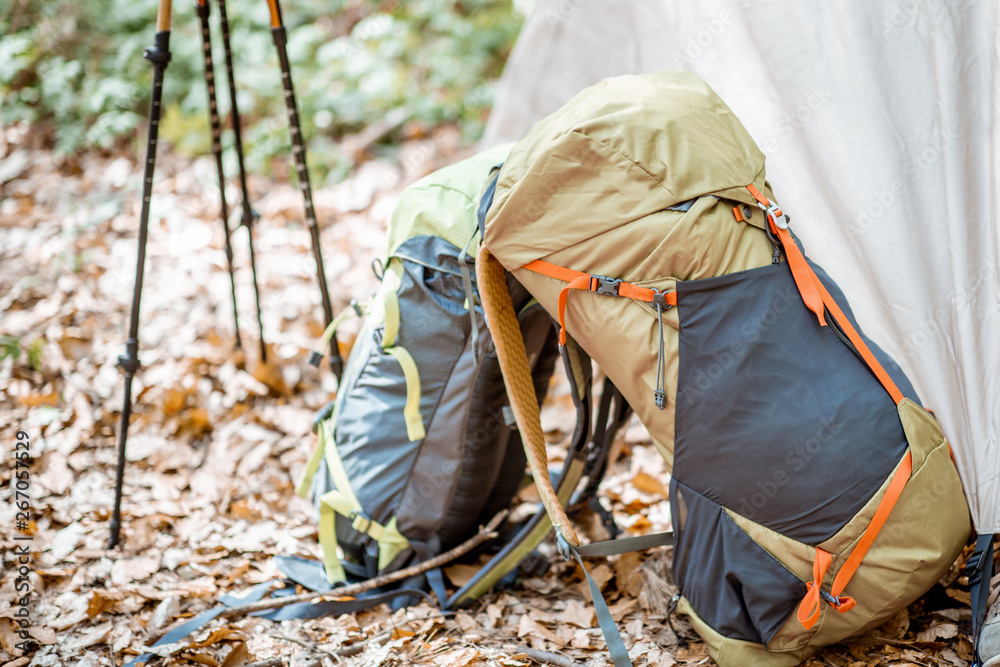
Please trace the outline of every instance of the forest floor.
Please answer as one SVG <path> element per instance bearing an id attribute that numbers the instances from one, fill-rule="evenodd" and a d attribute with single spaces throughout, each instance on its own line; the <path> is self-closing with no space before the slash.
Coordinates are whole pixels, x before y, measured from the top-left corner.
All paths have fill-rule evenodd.
<path id="1" fill-rule="evenodd" d="M 157 162 L 139 332 L 141 368 L 135 379 L 133 419 L 129 432 L 121 546 L 107 550 L 124 382 L 115 360 L 125 351 L 135 267 L 141 174 L 135 156 L 103 152 L 60 157 L 40 146 L 24 128 L 0 128 L 0 435 L 6 463 L 1 467 L 4 576 L 0 588 L 0 666 L 123 665 L 178 621 L 214 606 L 219 598 L 280 577 L 273 556 L 320 556 L 312 507 L 292 490 L 312 448 L 311 419 L 337 389 L 329 371 L 305 363 L 322 328 L 319 293 L 299 191 L 287 184 L 251 178 L 251 197 L 260 217 L 254 237 L 269 363 L 261 364 L 245 229 L 233 230 L 242 351 L 235 348 L 234 319 L 213 161 L 182 159 L 165 147 Z M 153 665 L 444 665 L 610 664 L 581 572 L 547 544 L 548 572 L 486 595 L 469 609 L 446 614 L 427 603 L 393 612 L 386 607 L 339 617 L 274 622 L 248 617 L 220 619 L 160 652 Z M 377 283 L 370 264 L 383 250 L 384 232 L 399 191 L 417 178 L 470 154 L 452 127 L 413 133 L 393 158 L 365 160 L 343 184 L 315 191 L 326 270 L 337 311 L 353 299 L 365 302 Z M 807 664 L 815 666 L 966 665 L 970 660 L 968 593 L 956 567 L 943 583 L 879 629 L 821 651 Z M 683 619 L 667 624 L 669 549 L 590 562 L 637 666 L 714 665 Z M 600 492 L 628 535 L 669 529 L 668 473 L 641 426 L 634 422 L 622 435 L 622 454 Z M 20 430 L 30 439 L 30 522 L 15 531 L 15 443 Z M 565 385 L 555 385 L 544 413 L 547 436 L 556 448 L 572 431 L 574 416 Z M 28 545 L 30 651 L 20 638 L 17 548 Z M 445 570 L 453 585 L 460 585 L 473 569 L 466 563 Z M 595 520 L 583 532 L 602 538 Z M 234 209 L 240 194 L 231 188 L 226 195 Z"/>

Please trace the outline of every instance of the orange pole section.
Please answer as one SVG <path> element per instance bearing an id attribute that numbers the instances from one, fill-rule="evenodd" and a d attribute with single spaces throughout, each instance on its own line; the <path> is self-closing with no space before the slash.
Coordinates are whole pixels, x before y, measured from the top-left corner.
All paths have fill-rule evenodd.
<path id="1" fill-rule="evenodd" d="M 157 15 L 157 32 L 170 32 L 171 20 L 172 0 L 160 0 Z"/>
<path id="2" fill-rule="evenodd" d="M 271 21 L 270 25 L 272 29 L 282 27 L 280 12 L 278 7 L 277 0 L 268 0 L 268 3 L 271 17 Z"/>

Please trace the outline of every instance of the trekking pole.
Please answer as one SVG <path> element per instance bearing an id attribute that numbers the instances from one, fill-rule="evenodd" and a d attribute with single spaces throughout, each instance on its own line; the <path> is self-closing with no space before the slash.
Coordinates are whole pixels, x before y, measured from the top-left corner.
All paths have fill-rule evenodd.
<path id="1" fill-rule="evenodd" d="M 299 186 L 304 199 L 306 221 L 310 231 L 313 254 L 317 267 L 317 272 L 325 318 L 325 325 L 329 325 L 333 319 L 333 309 L 327 285 L 321 250 L 320 232 L 314 209 L 312 194 L 307 168 L 306 151 L 302 134 L 286 47 L 287 35 L 282 19 L 278 0 L 268 0 L 271 18 L 271 30 L 274 43 L 277 49 L 290 125 L 290 130 Z M 330 341 L 330 364 L 338 383 L 344 369 L 335 334 Z"/>
<path id="2" fill-rule="evenodd" d="M 253 242 L 254 232 L 254 225 L 259 218 L 259 214 L 251 206 L 248 189 L 241 130 L 241 119 L 238 107 L 225 0 L 218 0 L 221 26 L 229 90 L 232 124 L 238 161 L 239 176 L 242 198 L 242 212 L 241 225 L 247 229 L 249 252 L 260 338 L 261 361 L 266 362 L 267 353 L 264 336 L 259 286 Z"/>
<path id="3" fill-rule="evenodd" d="M 148 136 L 138 239 L 137 263 L 126 352 L 118 358 L 117 365 L 125 372 L 124 399 L 119 436 L 114 505 L 110 529 L 109 549 L 116 547 L 119 541 L 121 522 L 121 507 L 127 437 L 131 411 L 131 392 L 133 378 L 141 364 L 138 358 L 138 333 L 140 306 L 148 228 L 150 203 L 157 146 L 158 126 L 161 113 L 161 96 L 164 73 L 171 56 L 169 50 L 171 0 L 159 0 L 154 44 L 144 50 L 144 57 L 154 65 L 154 78 L 148 124 Z"/>
<path id="4" fill-rule="evenodd" d="M 204 75 L 207 86 L 210 123 L 212 135 L 212 151 L 216 162 L 218 174 L 222 221 L 228 270 L 232 289 L 235 329 L 236 348 L 243 348 L 241 342 L 231 239 L 229 224 L 229 211 L 225 191 L 225 180 L 221 144 L 221 125 L 218 113 L 209 21 L 210 7 L 207 0 L 196 0 L 195 5 L 201 24 L 204 61 Z"/>

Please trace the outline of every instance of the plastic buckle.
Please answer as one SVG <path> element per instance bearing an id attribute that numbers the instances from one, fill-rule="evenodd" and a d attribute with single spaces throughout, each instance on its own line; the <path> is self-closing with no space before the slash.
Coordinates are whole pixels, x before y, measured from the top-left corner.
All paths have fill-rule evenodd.
<path id="1" fill-rule="evenodd" d="M 561 530 L 556 530 L 556 538 L 557 550 L 560 556 L 562 556 L 564 560 L 571 560 L 572 556 L 572 548 L 562 534 Z"/>
<path id="2" fill-rule="evenodd" d="M 373 522 L 372 519 L 359 510 L 355 510 L 351 512 L 350 517 L 352 523 L 352 527 L 359 532 L 367 534 L 371 527 Z"/>
<path id="3" fill-rule="evenodd" d="M 967 576 L 971 577 L 973 572 L 975 572 L 979 570 L 980 563 L 985 555 L 985 551 L 974 551 L 968 558 L 966 562 L 965 571 Z"/>
<path id="4" fill-rule="evenodd" d="M 665 392 L 658 390 L 654 391 L 654 403 L 659 410 L 664 410 L 666 406 L 666 397 Z"/>
<path id="5" fill-rule="evenodd" d="M 822 599 L 827 602 L 832 606 L 836 608 L 840 607 L 841 603 L 840 599 L 827 592 L 820 588 L 819 590 L 819 594 Z"/>
<path id="6" fill-rule="evenodd" d="M 831 605 L 840 613 L 845 613 L 856 606 L 856 601 L 850 597 L 836 597 L 820 588 L 819 593 L 820 597 Z"/>
<path id="7" fill-rule="evenodd" d="M 593 274 L 590 278 L 590 283 L 589 290 L 597 294 L 604 295 L 619 296 L 619 291 L 622 280 Z"/>
<path id="8" fill-rule="evenodd" d="M 651 303 L 653 307 L 657 307 L 665 311 L 671 308 L 673 306 L 667 302 L 666 297 L 667 291 L 660 291 L 653 288 L 654 296 Z"/>
<path id="9" fill-rule="evenodd" d="M 764 208 L 767 220 L 774 223 L 775 227 L 779 229 L 788 229 L 790 219 L 776 204 L 772 203 L 769 207 Z"/>

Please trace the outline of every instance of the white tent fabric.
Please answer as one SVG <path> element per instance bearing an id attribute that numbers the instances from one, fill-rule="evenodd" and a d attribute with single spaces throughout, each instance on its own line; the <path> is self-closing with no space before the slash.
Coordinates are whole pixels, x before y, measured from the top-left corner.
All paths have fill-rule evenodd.
<path id="1" fill-rule="evenodd" d="M 702 76 L 735 111 L 767 156 L 768 179 L 806 249 L 843 287 L 865 331 L 904 367 L 927 408 L 935 412 L 951 442 L 979 533 L 1000 533 L 1000 174 L 1000 2 L 932 0 L 805 2 L 793 0 L 624 0 L 618 1 L 540 0 L 529 18 L 505 70 L 484 143 L 519 139 L 536 120 L 555 110 L 582 88 L 611 75 L 683 68 Z"/>

